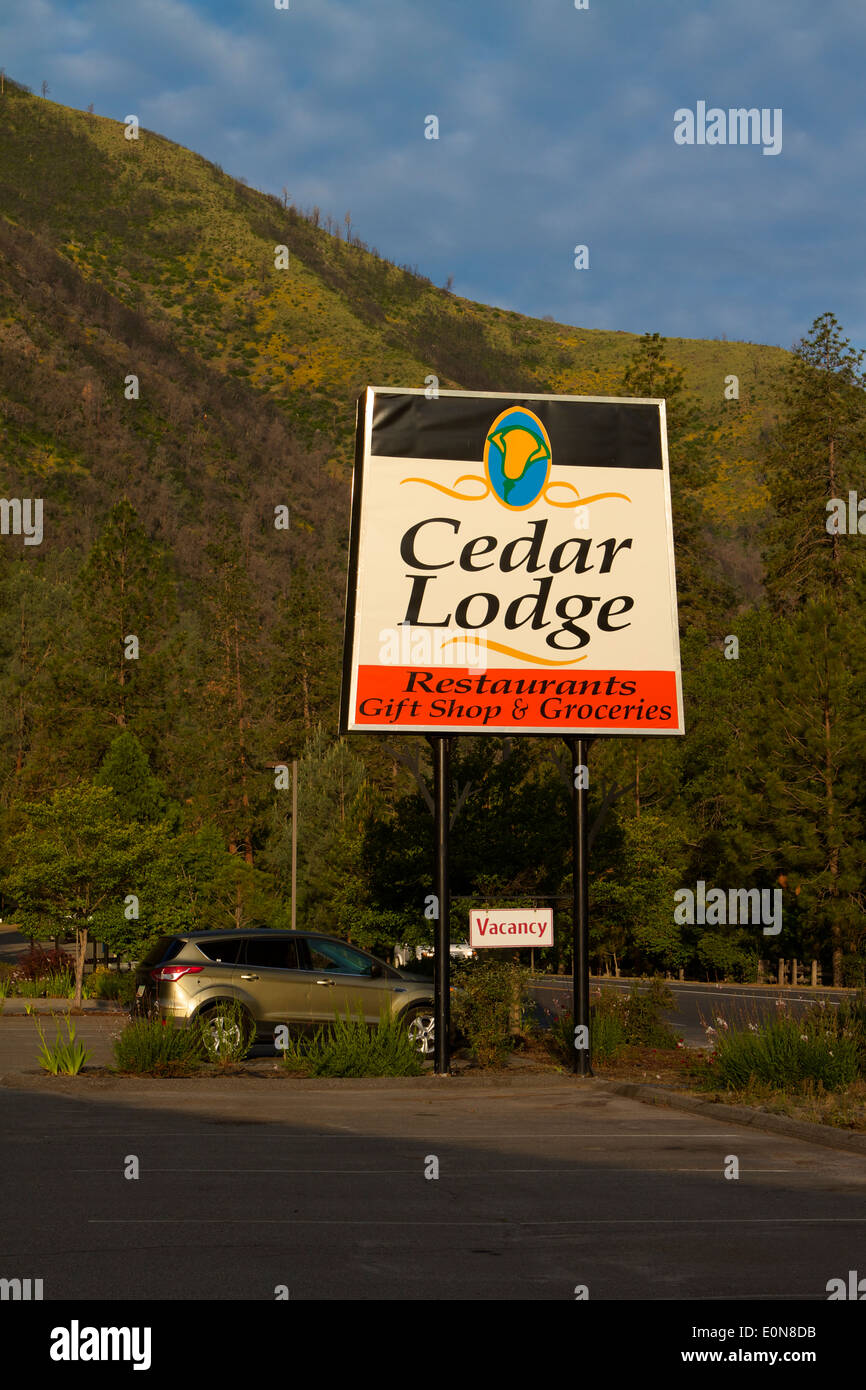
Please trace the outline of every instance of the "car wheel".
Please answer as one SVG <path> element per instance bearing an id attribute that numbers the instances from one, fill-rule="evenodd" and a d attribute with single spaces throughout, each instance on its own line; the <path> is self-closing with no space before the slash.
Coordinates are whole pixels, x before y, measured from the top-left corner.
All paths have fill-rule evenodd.
<path id="1" fill-rule="evenodd" d="M 214 1052 L 217 1057 L 227 1054 L 235 1053 L 243 1046 L 254 1042 L 255 1028 L 252 1020 L 245 1010 L 239 1015 L 236 1011 L 217 1006 L 202 1016 L 201 1025 L 208 1035 Z"/>
<path id="2" fill-rule="evenodd" d="M 410 1009 L 405 1016 L 406 1027 L 409 1037 L 415 1044 L 417 1050 L 424 1058 L 433 1058 L 435 1042 L 435 1021 L 432 1006 L 424 1006 Z"/>

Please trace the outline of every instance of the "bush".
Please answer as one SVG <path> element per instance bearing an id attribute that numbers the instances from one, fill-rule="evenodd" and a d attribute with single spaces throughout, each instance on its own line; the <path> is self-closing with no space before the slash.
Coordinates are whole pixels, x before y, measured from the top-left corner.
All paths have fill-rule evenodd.
<path id="1" fill-rule="evenodd" d="M 852 999 L 843 1001 L 833 1015 L 838 1036 L 851 1040 L 857 1053 L 858 1071 L 861 1078 L 866 1079 L 866 994 L 860 992 Z M 820 1005 L 815 1009 L 821 1009 Z"/>
<path id="2" fill-rule="evenodd" d="M 482 1067 L 502 1065 L 514 1048 L 515 1038 L 526 1030 L 528 971 L 519 965 L 485 956 L 458 966 L 455 970 L 455 991 L 451 1003 L 453 1021 L 464 1036 L 472 1054 Z"/>
<path id="3" fill-rule="evenodd" d="M 128 1023 L 113 1045 L 117 1068 L 120 1072 L 164 1076 L 190 1074 L 199 1068 L 198 1053 L 200 1041 L 197 1029 L 179 1029 L 170 1021 L 157 1018 L 139 1018 Z"/>
<path id="4" fill-rule="evenodd" d="M 57 975 L 72 974 L 75 964 L 69 954 L 61 950 L 46 950 L 40 946 L 35 946 L 15 964 L 14 971 L 17 980 L 38 980 Z"/>
<path id="5" fill-rule="evenodd" d="M 860 989 L 866 988 L 866 959 L 860 954 L 843 954 L 841 962 L 842 983 L 846 987 Z"/>
<path id="6" fill-rule="evenodd" d="M 615 1056 L 627 1040 L 622 1020 L 616 1012 L 605 1006 L 600 1009 L 592 1004 L 590 1011 L 590 1034 L 593 1060 L 607 1061 Z M 552 1024 L 548 1038 L 549 1044 L 559 1059 L 568 1065 L 572 1066 L 574 1055 L 574 1014 L 569 1011 L 558 1016 Z"/>
<path id="7" fill-rule="evenodd" d="M 739 981 L 754 981 L 757 977 L 758 951 L 744 931 L 734 933 L 709 931 L 702 934 L 697 947 L 698 962 L 708 974 L 712 971 L 717 979 L 720 973 L 725 979 Z"/>
<path id="8" fill-rule="evenodd" d="M 132 1003 L 135 997 L 135 973 L 131 971 L 120 972 L 99 967 L 85 978 L 85 995 L 90 998 L 109 1000 L 115 1000 L 128 1005 Z"/>
<path id="9" fill-rule="evenodd" d="M 729 1090 L 747 1090 L 755 1083 L 767 1084 L 783 1092 L 803 1091 L 816 1086 L 829 1090 L 843 1089 L 857 1078 L 865 1040 L 863 1033 L 854 1036 L 864 1021 L 840 1020 L 835 1011 L 822 1010 L 819 1006 L 800 1018 L 780 1017 L 749 1026 L 748 1030 L 726 1031 L 717 1035 L 716 1050 L 710 1060 L 706 1074 L 707 1083 Z"/>
<path id="10" fill-rule="evenodd" d="M 82 1070 L 89 1054 L 83 1043 L 76 1041 L 76 1033 L 74 1023 L 66 1018 L 65 1023 L 67 1035 L 65 1040 L 61 1036 L 61 1028 L 58 1022 L 56 1042 L 49 1046 L 40 1026 L 36 1024 L 41 1043 L 39 1055 L 40 1066 L 51 1074 L 76 1075 Z"/>
<path id="11" fill-rule="evenodd" d="M 600 989 L 590 1004 L 590 1037 L 592 1058 L 601 1062 L 611 1060 L 626 1046 L 651 1046 L 657 1048 L 676 1048 L 678 1039 L 672 1028 L 659 1017 L 660 1012 L 674 1006 L 673 996 L 663 980 L 656 977 L 644 992 L 637 984 L 632 984 L 628 996 L 614 989 Z M 550 1045 L 560 1059 L 570 1065 L 574 1056 L 574 1015 L 570 1012 L 561 1015 L 553 1022 L 549 1035 Z"/>
<path id="12" fill-rule="evenodd" d="M 678 1039 L 672 1028 L 659 1017 L 660 1013 L 675 1007 L 675 1000 L 668 986 L 660 977 L 653 977 L 648 989 L 642 990 L 634 983 L 627 998 L 613 996 L 615 1001 L 623 1009 L 626 1040 L 627 1045 L 643 1045 L 658 1048 L 676 1048 Z"/>
<path id="13" fill-rule="evenodd" d="M 312 1037 L 290 1038 L 284 1052 L 284 1063 L 289 1070 L 301 1069 L 314 1076 L 331 1076 L 352 1077 L 393 1075 L 398 1076 L 420 1075 L 423 1069 L 421 1059 L 402 1022 L 383 1009 L 377 1026 L 372 1029 L 364 1022 L 363 1015 L 338 1017 L 330 1028 L 319 1028 Z"/>

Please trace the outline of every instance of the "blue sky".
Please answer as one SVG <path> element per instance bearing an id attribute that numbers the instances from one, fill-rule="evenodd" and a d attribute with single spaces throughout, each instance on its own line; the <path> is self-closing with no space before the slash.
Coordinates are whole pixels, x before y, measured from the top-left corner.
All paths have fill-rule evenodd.
<path id="1" fill-rule="evenodd" d="M 134 111 L 144 125 L 205 155 L 252 185 L 342 218 L 351 209 L 354 232 L 392 259 L 416 266 L 440 285 L 453 274 L 455 292 L 485 302 L 582 326 L 685 336 L 737 338 L 791 347 L 818 314 L 832 309 L 857 347 L 866 346 L 864 283 L 866 3 L 856 0 L 593 0 L 585 11 L 566 0 L 300 0 L 278 12 L 272 0 L 4 0 L 0 9 L 0 65 L 36 91 L 46 79 L 52 100 L 120 119 Z M 752 107 L 782 110 L 782 150 L 768 157 L 759 145 L 676 145 L 674 112 L 703 102 L 721 108 Z M 574 269 L 574 247 L 589 247 L 589 270 Z M 425 116 L 439 117 L 439 140 L 424 139 Z"/>

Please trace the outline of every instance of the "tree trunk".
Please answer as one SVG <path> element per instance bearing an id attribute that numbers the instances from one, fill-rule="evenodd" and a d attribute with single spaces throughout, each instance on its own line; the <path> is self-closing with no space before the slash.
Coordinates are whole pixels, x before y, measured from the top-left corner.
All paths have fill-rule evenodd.
<path id="1" fill-rule="evenodd" d="M 82 993 L 84 968 L 88 938 L 88 930 L 86 926 L 76 930 L 75 984 L 73 1006 L 77 1009 L 82 1008 Z"/>
<path id="2" fill-rule="evenodd" d="M 832 957 L 833 984 L 835 988 L 841 988 L 843 984 L 842 962 L 843 952 L 841 945 L 834 944 L 833 948 Z"/>
<path id="3" fill-rule="evenodd" d="M 824 777 L 827 824 L 827 836 L 829 852 L 829 867 L 831 878 L 831 936 L 833 957 L 833 986 L 838 989 L 842 984 L 842 972 L 841 968 L 842 954 L 841 928 L 834 908 L 838 909 L 839 899 L 838 878 L 840 870 L 840 857 L 836 826 L 831 748 L 830 692 L 826 690 L 824 700 Z"/>
<path id="4" fill-rule="evenodd" d="M 238 742 L 242 795 L 245 823 L 243 835 L 244 857 L 247 864 L 252 865 L 253 861 L 250 815 L 250 806 L 247 786 L 246 763 L 246 754 L 244 736 L 245 721 L 244 716 L 245 703 L 241 677 L 238 622 L 234 621 L 234 659 L 236 682 L 236 703 L 238 726 Z"/>
<path id="5" fill-rule="evenodd" d="M 307 668 L 307 654 L 305 648 L 302 643 L 301 656 L 301 673 L 303 700 L 303 716 L 305 733 L 309 737 L 312 731 L 309 688 Z"/>

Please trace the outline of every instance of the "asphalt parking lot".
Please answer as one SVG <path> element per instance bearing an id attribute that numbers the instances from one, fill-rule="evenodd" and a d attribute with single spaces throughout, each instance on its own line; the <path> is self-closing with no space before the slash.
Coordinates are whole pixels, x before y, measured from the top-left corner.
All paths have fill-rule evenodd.
<path id="1" fill-rule="evenodd" d="M 15 1198 L 4 1205 L 0 1274 L 44 1278 L 46 1299 L 273 1299 L 279 1286 L 299 1300 L 572 1300 L 584 1285 L 592 1298 L 616 1300 L 826 1300 L 827 1281 L 863 1265 L 866 1171 L 862 1153 L 847 1153 L 613 1095 L 594 1082 L 552 1075 L 320 1081 L 247 1076 L 180 1080 L 91 1077 L 59 1078 L 7 1072 L 3 1080 L 2 1167 Z M 734 1157 L 740 1176 L 726 1177 Z"/>

